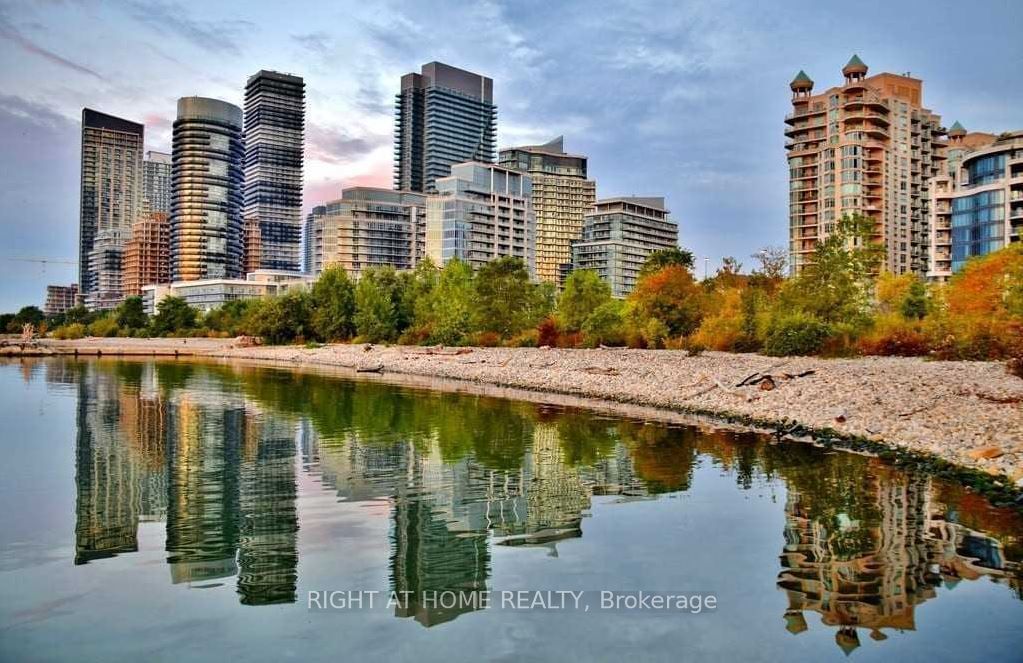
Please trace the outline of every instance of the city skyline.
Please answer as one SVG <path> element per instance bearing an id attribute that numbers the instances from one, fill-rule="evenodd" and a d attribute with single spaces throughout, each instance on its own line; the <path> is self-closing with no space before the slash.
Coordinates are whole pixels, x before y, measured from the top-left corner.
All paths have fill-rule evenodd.
<path id="1" fill-rule="evenodd" d="M 787 243 L 787 177 L 780 120 L 790 104 L 784 86 L 801 67 L 815 80 L 827 80 L 856 51 L 877 71 L 905 71 L 924 80 L 927 103 L 949 125 L 958 119 L 973 132 L 1020 129 L 1023 92 L 1010 84 L 1023 48 L 1010 39 L 1022 10 L 1005 1 L 972 5 L 969 25 L 950 19 L 955 5 L 902 7 L 882 26 L 868 12 L 846 17 L 837 35 L 825 10 L 806 5 L 775 15 L 740 2 L 608 11 L 590 17 L 581 3 L 516 12 L 488 3 L 460 13 L 395 2 L 376 15 L 367 8 L 309 7 L 307 11 L 284 13 L 230 3 L 211 11 L 194 4 L 84 3 L 0 7 L 0 57 L 19 65 L 0 72 L 8 92 L 0 101 L 0 132 L 5 144 L 2 166 L 11 175 L 0 191 L 5 247 L 0 256 L 76 260 L 80 113 L 83 106 L 146 124 L 146 150 L 169 152 L 174 98 L 198 94 L 241 105 L 246 77 L 261 67 L 304 76 L 308 95 L 304 214 L 314 205 L 340 196 L 342 186 L 391 184 L 393 101 L 400 75 L 436 59 L 494 80 L 494 102 L 500 109 L 497 148 L 537 144 L 563 133 L 575 151 L 590 157 L 590 175 L 601 184 L 597 196 L 666 195 L 686 246 L 715 265 L 727 254 L 749 264 L 748 255 L 763 245 Z M 0 260 L 0 309 L 42 303 L 46 284 L 74 282 L 74 265 L 17 263 Z M 966 46 L 983 43 L 989 56 L 981 67 L 964 57 Z M 563 39 L 549 39 L 565 25 L 578 27 Z M 19 212 L 31 206 L 35 218 L 30 225 Z M 907 31 L 900 27 L 911 19 L 924 29 Z M 556 66 L 571 57 L 579 66 Z"/>

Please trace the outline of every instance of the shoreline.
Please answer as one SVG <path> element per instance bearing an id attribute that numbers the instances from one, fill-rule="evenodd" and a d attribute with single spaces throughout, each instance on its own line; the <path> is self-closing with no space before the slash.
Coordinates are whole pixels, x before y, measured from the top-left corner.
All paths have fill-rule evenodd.
<path id="1" fill-rule="evenodd" d="M 757 429 L 883 456 L 889 449 L 902 459 L 937 459 L 996 479 L 1003 474 L 1017 491 L 1023 486 L 1023 380 L 1008 374 L 1002 363 L 930 361 L 918 358 L 871 357 L 830 359 L 708 352 L 693 357 L 676 350 L 505 348 L 443 348 L 337 344 L 317 347 L 281 346 L 237 347 L 233 339 L 126 339 L 41 340 L 44 356 L 100 354 L 105 357 L 174 357 L 253 361 L 287 367 L 322 367 L 346 369 L 363 374 L 392 374 L 434 378 L 653 409 Z"/>

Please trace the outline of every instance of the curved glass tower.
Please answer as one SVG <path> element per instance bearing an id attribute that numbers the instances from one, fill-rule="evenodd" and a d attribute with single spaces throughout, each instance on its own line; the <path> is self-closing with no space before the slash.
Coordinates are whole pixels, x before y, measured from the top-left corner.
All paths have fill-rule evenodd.
<path id="1" fill-rule="evenodd" d="M 172 197 L 170 223 L 171 272 L 173 281 L 186 281 L 217 278 L 238 278 L 242 277 L 243 245 L 242 228 L 243 180 L 242 112 L 239 107 L 216 99 L 196 97 L 185 97 L 178 100 L 177 117 L 173 129 Z"/>

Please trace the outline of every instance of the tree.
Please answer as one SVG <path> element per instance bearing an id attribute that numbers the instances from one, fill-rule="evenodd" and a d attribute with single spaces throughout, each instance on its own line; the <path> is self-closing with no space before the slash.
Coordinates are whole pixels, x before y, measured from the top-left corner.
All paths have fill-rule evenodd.
<path id="1" fill-rule="evenodd" d="M 655 329 L 660 332 L 662 328 L 650 324 L 651 318 L 660 321 L 667 335 L 674 337 L 687 336 L 697 329 L 702 318 L 702 292 L 689 271 L 681 265 L 671 265 L 641 279 L 628 299 L 631 306 L 636 330 L 647 330 L 652 337 Z"/>
<path id="2" fill-rule="evenodd" d="M 64 324 L 80 324 L 87 325 L 95 319 L 95 315 L 82 305 L 79 305 L 67 310 L 64 314 Z"/>
<path id="3" fill-rule="evenodd" d="M 479 331 L 496 333 L 503 338 L 507 338 L 537 324 L 546 313 L 543 309 L 541 294 L 531 282 L 525 263 L 521 259 L 512 257 L 501 257 L 489 262 L 479 269 L 474 278 L 472 317 L 473 328 Z"/>
<path id="4" fill-rule="evenodd" d="M 401 316 L 408 318 L 407 327 L 419 331 L 429 317 L 429 310 L 432 292 L 437 284 L 439 276 L 439 270 L 430 258 L 426 257 L 418 263 L 409 276 L 402 292 L 402 301 L 400 306 Z"/>
<path id="5" fill-rule="evenodd" d="M 355 287 L 342 266 L 332 266 L 324 270 L 313 286 L 311 296 L 312 317 L 311 322 L 312 328 L 319 337 L 328 342 L 349 339 L 354 332 L 355 296 Z"/>
<path id="6" fill-rule="evenodd" d="M 595 309 L 586 319 L 581 327 L 588 345 L 594 346 L 603 345 L 620 345 L 624 343 L 624 311 L 625 305 L 622 300 L 609 299 Z"/>
<path id="7" fill-rule="evenodd" d="M 355 313 L 354 320 L 357 333 L 363 340 L 374 343 L 394 340 L 398 334 L 396 315 L 395 288 L 387 286 L 396 284 L 394 278 L 390 279 L 374 270 L 365 270 L 355 288 Z M 391 276 L 393 276 L 393 268 L 391 268 Z"/>
<path id="8" fill-rule="evenodd" d="M 25 306 L 18 311 L 13 320 L 14 325 L 18 328 L 14 331 L 20 332 L 23 325 L 30 324 L 37 328 L 44 321 L 45 316 L 40 308 L 36 306 Z"/>
<path id="9" fill-rule="evenodd" d="M 15 314 L 11 313 L 8 313 L 0 315 L 0 333 L 4 333 L 8 332 L 13 325 L 15 317 Z"/>
<path id="10" fill-rule="evenodd" d="M 142 298 L 138 296 L 133 296 L 125 299 L 115 312 L 116 323 L 121 329 L 128 330 L 142 329 L 148 324 L 148 318 L 145 313 Z"/>
<path id="11" fill-rule="evenodd" d="M 561 294 L 558 301 L 558 317 L 561 323 L 567 330 L 574 331 L 579 330 L 588 317 L 597 309 L 611 300 L 611 287 L 593 270 L 578 270 L 572 272 L 566 280 Z"/>
<path id="12" fill-rule="evenodd" d="M 292 290 L 282 296 L 262 298 L 254 302 L 250 311 L 247 324 L 251 333 L 262 338 L 266 342 L 272 344 L 288 343 L 294 340 L 308 338 L 313 333 L 311 307 L 312 297 L 308 292 L 300 290 Z"/>
<path id="13" fill-rule="evenodd" d="M 788 252 L 784 247 L 776 246 L 766 246 L 750 256 L 758 261 L 759 267 L 754 273 L 763 275 L 770 279 L 778 280 L 784 277 L 788 269 Z"/>
<path id="14" fill-rule="evenodd" d="M 640 272 L 640 277 L 654 273 L 668 266 L 679 266 L 691 271 L 694 266 L 694 256 L 691 251 L 676 246 L 669 248 L 655 251 L 648 255 Z"/>
<path id="15" fill-rule="evenodd" d="M 229 301 L 219 307 L 208 312 L 203 320 L 203 325 L 208 329 L 233 335 L 246 334 L 246 320 L 255 300 L 238 299 Z"/>
<path id="16" fill-rule="evenodd" d="M 468 264 L 458 259 L 451 259 L 440 272 L 436 285 L 431 291 L 421 309 L 417 309 L 416 322 L 419 327 L 427 331 L 429 342 L 452 345 L 464 342 L 465 337 L 471 330 L 470 318 L 473 294 L 472 287 L 472 271 Z"/>
<path id="17" fill-rule="evenodd" d="M 506 256 L 489 262 L 478 270 L 473 281 L 473 328 L 482 331 L 490 331 L 505 339 L 518 333 L 525 328 L 536 324 L 540 320 L 529 320 L 533 305 L 533 285 L 529 281 L 529 273 L 523 260 Z"/>
<path id="18" fill-rule="evenodd" d="M 873 296 L 874 277 L 880 266 L 883 248 L 872 240 L 873 220 L 860 216 L 846 216 L 839 221 L 835 232 L 817 245 L 811 261 L 796 278 L 789 280 L 781 290 L 781 307 L 788 312 L 801 312 L 825 322 L 861 324 L 866 321 Z"/>
<path id="19" fill-rule="evenodd" d="M 172 296 L 168 296 L 161 300 L 157 307 L 157 313 L 151 320 L 152 335 L 157 336 L 163 336 L 176 333 L 180 333 L 195 328 L 197 313 L 196 309 L 190 307 L 184 299 Z"/>

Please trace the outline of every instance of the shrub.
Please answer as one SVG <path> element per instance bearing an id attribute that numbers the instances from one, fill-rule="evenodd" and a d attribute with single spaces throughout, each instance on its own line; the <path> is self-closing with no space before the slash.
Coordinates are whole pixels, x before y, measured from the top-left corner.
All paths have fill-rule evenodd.
<path id="1" fill-rule="evenodd" d="M 492 331 L 483 331 L 481 332 L 477 332 L 469 336 L 467 344 L 479 347 L 498 347 L 501 343 L 501 335 Z"/>
<path id="2" fill-rule="evenodd" d="M 857 351 L 863 354 L 872 355 L 897 356 L 919 356 L 926 355 L 930 349 L 930 343 L 920 324 L 906 319 L 898 315 L 890 314 L 878 318 L 873 329 L 860 338 L 855 344 Z"/>
<path id="3" fill-rule="evenodd" d="M 663 348 L 665 340 L 669 337 L 670 331 L 667 325 L 661 320 L 657 318 L 650 318 L 642 331 L 643 338 L 647 347 L 652 349 Z"/>
<path id="4" fill-rule="evenodd" d="M 116 337 L 120 329 L 116 321 L 113 317 L 103 317 L 94 321 L 87 327 L 87 331 L 90 336 L 101 337 Z"/>
<path id="5" fill-rule="evenodd" d="M 539 343 L 539 333 L 537 329 L 532 329 L 530 330 L 526 330 L 509 340 L 506 344 L 509 347 L 538 347 Z"/>
<path id="6" fill-rule="evenodd" d="M 797 313 L 781 317 L 773 322 L 768 332 L 764 347 L 765 354 L 773 356 L 811 355 L 821 352 L 833 331 L 831 326 L 812 316 Z"/>
<path id="7" fill-rule="evenodd" d="M 553 317 L 548 317 L 539 324 L 537 329 L 538 335 L 538 342 L 539 346 L 544 346 L 557 347 L 560 335 L 557 322 Z"/>
<path id="8" fill-rule="evenodd" d="M 562 348 L 578 348 L 583 346 L 584 340 L 583 334 L 580 332 L 567 332 L 559 335 L 557 347 Z"/>
<path id="9" fill-rule="evenodd" d="M 680 345 L 680 349 L 685 350 L 689 356 L 693 356 L 693 357 L 701 355 L 707 348 L 693 336 L 681 339 Z"/>
<path id="10" fill-rule="evenodd" d="M 53 333 L 54 337 L 61 340 L 74 340 L 83 338 L 86 333 L 86 326 L 81 323 L 72 323 L 58 327 Z"/>

